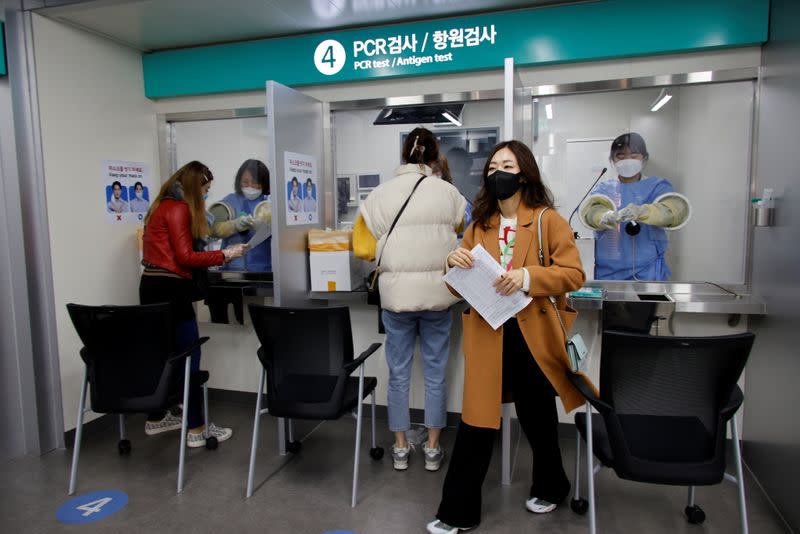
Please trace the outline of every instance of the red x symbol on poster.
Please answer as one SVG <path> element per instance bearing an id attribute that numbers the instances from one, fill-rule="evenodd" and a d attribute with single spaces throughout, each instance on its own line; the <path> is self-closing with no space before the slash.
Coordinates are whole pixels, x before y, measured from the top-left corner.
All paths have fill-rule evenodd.
<path id="1" fill-rule="evenodd" d="M 118 221 L 122 221 L 121 214 L 117 214 L 116 216 L 116 220 Z"/>

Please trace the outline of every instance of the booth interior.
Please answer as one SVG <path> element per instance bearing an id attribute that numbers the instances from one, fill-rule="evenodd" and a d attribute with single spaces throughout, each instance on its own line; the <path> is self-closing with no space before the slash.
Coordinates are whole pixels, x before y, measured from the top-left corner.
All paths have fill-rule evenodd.
<path id="1" fill-rule="evenodd" d="M 316 28 L 214 41 L 177 17 L 157 26 L 165 37 L 193 36 L 198 41 L 137 48 L 138 25 L 115 10 L 158 6 L 150 2 L 103 2 L 97 28 L 91 28 L 90 2 L 60 2 L 52 12 L 20 11 L 18 20 L 4 19 L 11 81 L 25 67 L 25 78 L 14 88 L 14 120 L 26 118 L 17 128 L 22 235 L 28 268 L 19 278 L 30 284 L 31 342 L 37 381 L 32 413 L 53 426 L 56 450 L 71 444 L 85 370 L 80 343 L 64 304 L 136 304 L 142 269 L 141 247 L 135 244 L 144 216 L 132 203 L 152 202 L 160 185 L 188 161 L 203 161 L 215 175 L 207 200 L 211 250 L 242 242 L 252 245 L 242 260 L 209 270 L 209 295 L 195 306 L 201 336 L 210 338 L 201 350 L 212 402 L 223 409 L 218 421 L 236 429 L 230 450 L 248 448 L 262 365 L 257 354 L 261 344 L 247 309 L 250 304 L 318 308 L 347 305 L 355 351 L 386 340 L 379 331 L 378 308 L 367 303 L 365 277 L 376 264 L 355 258 L 351 238 L 362 202 L 400 167 L 402 142 L 416 126 L 435 133 L 454 185 L 471 205 L 480 189 L 487 155 L 498 142 L 518 138 L 530 147 L 558 212 L 573 229 L 587 281 L 567 301 L 579 314 L 569 334 L 580 333 L 589 351 L 584 372 L 598 385 L 604 331 L 616 330 L 666 336 L 707 337 L 755 331 L 759 367 L 749 366 L 738 381 L 746 400 L 735 416 L 742 440 L 770 462 L 758 475 L 781 479 L 787 454 L 777 454 L 788 409 L 773 393 L 790 390 L 790 308 L 792 249 L 785 243 L 795 220 L 773 225 L 780 214 L 767 187 L 774 187 L 790 206 L 792 179 L 761 171 L 792 160 L 783 135 L 764 135 L 766 88 L 781 97 L 768 114 L 773 123 L 795 100 L 786 97 L 782 79 L 764 71 L 775 21 L 737 16 L 750 8 L 765 16 L 787 2 L 690 2 L 614 2 L 523 2 L 501 13 L 506 29 L 461 60 L 418 65 L 390 72 L 373 68 L 330 75 L 297 59 L 323 35 L 346 42 L 350 69 L 353 43 L 395 31 L 409 34 L 441 32 L 444 23 L 491 26 L 495 5 L 461 18 L 424 18 L 436 2 L 420 2 L 419 16 L 395 2 L 404 15 L 375 26 L 372 12 L 353 26 Z M 454 304 L 446 375 L 448 426 L 458 423 L 464 402 L 463 312 L 468 303 Z M 376 378 L 377 419 L 386 420 L 389 371 L 383 346 L 363 364 L 364 375 Z M 123 160 L 143 163 L 143 191 L 132 180 L 122 188 L 98 179 L 99 165 Z M 507 444 L 526 442 L 509 404 L 503 405 L 502 482 L 507 484 L 517 457 Z M 409 393 L 414 439 L 422 436 L 425 381 L 417 347 Z M 541 25 L 549 34 L 513 20 L 525 14 L 566 23 Z M 127 201 L 132 216 L 116 224 L 111 209 Z M 576 420 L 556 401 L 561 432 Z M 572 15 L 586 9 L 608 15 L 597 23 Z M 287 425 L 279 422 L 277 445 L 285 453 Z M 393 436 L 379 423 L 378 442 L 386 447 Z M 119 334 L 120 342 L 144 334 L 134 328 Z M 245 464 L 238 453 L 220 471 Z M 343 2 L 347 6 L 384 6 L 385 2 Z M 84 420 L 91 426 L 102 414 L 88 411 Z M 52 381 L 37 378 L 45 362 Z M 210 27 L 226 28 L 217 17 L 209 17 Z M 628 37 L 612 38 L 621 27 L 630 31 Z M 448 448 L 457 432 L 444 432 Z M 672 40 L 669 28 L 685 23 Z M 3 159 L 14 155 L 6 140 Z M 298 437 L 313 426 L 300 423 Z M 97 427 L 116 423 L 105 416 Z M 519 453 L 523 467 L 531 456 Z M 248 11 L 229 12 L 230 20 Z"/>
<path id="2" fill-rule="evenodd" d="M 581 333 L 590 348 L 588 374 L 597 379 L 602 329 L 611 328 L 665 335 L 710 335 L 746 332 L 748 315 L 765 313 L 763 302 L 748 293 L 752 137 L 755 99 L 755 69 L 734 69 L 628 80 L 528 87 L 525 96 L 531 117 L 515 137 L 527 136 L 558 210 L 575 231 L 591 292 L 575 294 L 570 303 L 581 312 L 573 330 Z M 162 137 L 161 153 L 170 155 L 170 171 L 195 158 L 208 162 L 216 177 L 208 203 L 223 201 L 234 193 L 237 168 L 250 158 L 264 162 L 269 169 L 273 226 L 269 246 L 275 273 L 242 266 L 214 272 L 211 297 L 197 307 L 205 329 L 237 352 L 256 343 L 247 319 L 248 302 L 317 306 L 345 303 L 351 307 L 357 344 L 380 341 L 375 308 L 366 305 L 364 279 L 375 265 L 353 258 L 350 233 L 361 202 L 377 185 L 393 178 L 406 134 L 421 125 L 436 133 L 453 183 L 471 204 L 481 185 L 483 167 L 489 150 L 499 141 L 510 137 L 506 132 L 503 88 L 467 93 L 445 93 L 319 103 L 319 132 L 309 128 L 304 135 L 321 139 L 321 151 L 310 178 L 295 181 L 284 153 L 304 152 L 288 144 L 282 151 L 263 147 L 284 144 L 285 131 L 269 125 L 269 107 L 159 115 L 169 134 Z M 598 191 L 611 196 L 619 209 L 623 198 L 611 146 L 620 134 L 638 133 L 644 141 L 643 185 L 638 198 L 654 201 L 653 190 L 677 192 L 689 206 L 677 227 L 636 235 L 593 228 L 586 220 L 581 206 Z M 224 362 L 211 358 L 217 388 L 238 391 L 254 391 L 248 364 L 227 356 Z M 460 413 L 463 367 L 460 342 L 460 321 L 454 321 L 448 374 L 449 412 Z M 411 389 L 412 408 L 419 409 L 424 403 L 422 371 L 415 366 Z M 315 99 L 276 83 L 273 97 Z M 595 261 L 603 258 L 618 270 L 614 277 L 601 273 Z M 376 358 L 366 371 L 386 375 L 385 364 Z M 658 254 L 659 270 L 642 268 Z M 385 399 L 385 381 L 379 381 L 378 399 Z M 314 218 L 289 225 L 293 216 L 310 217 Z M 325 242 L 319 253 L 310 242 Z M 292 106 L 276 102 L 281 111 Z M 343 250 L 329 249 L 337 241 Z M 283 270 L 280 285 L 273 280 Z"/>

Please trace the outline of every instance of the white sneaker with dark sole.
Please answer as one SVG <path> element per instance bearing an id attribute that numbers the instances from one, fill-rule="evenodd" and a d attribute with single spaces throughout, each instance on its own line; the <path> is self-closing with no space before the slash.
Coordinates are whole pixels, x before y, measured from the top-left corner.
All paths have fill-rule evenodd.
<path id="1" fill-rule="evenodd" d="M 526 509 L 531 512 L 539 514 L 544 514 L 549 513 L 553 511 L 557 508 L 557 505 L 536 497 L 532 497 L 526 501 Z"/>
<path id="2" fill-rule="evenodd" d="M 210 423 L 205 432 L 199 433 L 187 432 L 187 447 L 193 448 L 204 447 L 206 444 L 206 437 L 215 437 L 219 443 L 232 438 L 233 429 L 217 427 L 214 423 Z"/>
<path id="3" fill-rule="evenodd" d="M 145 430 L 146 435 L 151 436 L 166 432 L 180 429 L 182 425 L 182 419 L 169 412 L 167 412 L 163 419 L 159 421 L 146 421 Z"/>

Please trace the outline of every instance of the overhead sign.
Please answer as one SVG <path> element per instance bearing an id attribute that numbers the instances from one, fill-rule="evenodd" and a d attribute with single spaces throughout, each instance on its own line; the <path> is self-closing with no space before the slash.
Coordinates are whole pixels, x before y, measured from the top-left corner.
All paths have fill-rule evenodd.
<path id="1" fill-rule="evenodd" d="M 296 86 L 502 68 L 504 58 L 513 57 L 517 67 L 754 45 L 766 42 L 768 34 L 769 0 L 607 0 L 542 8 L 536 8 L 329 33 L 263 40 L 151 53 L 143 56 L 145 95 L 150 98 L 263 89 L 266 80 L 275 80 L 285 85 Z"/>

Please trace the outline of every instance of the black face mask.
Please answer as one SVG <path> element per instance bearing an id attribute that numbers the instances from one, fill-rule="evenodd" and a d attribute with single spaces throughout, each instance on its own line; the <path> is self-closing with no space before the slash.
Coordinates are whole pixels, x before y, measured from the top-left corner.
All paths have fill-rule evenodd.
<path id="1" fill-rule="evenodd" d="M 489 175 L 485 178 L 487 191 L 498 200 L 504 200 L 509 198 L 515 194 L 520 188 L 521 184 L 519 180 L 520 173 L 514 174 L 499 170 Z"/>

